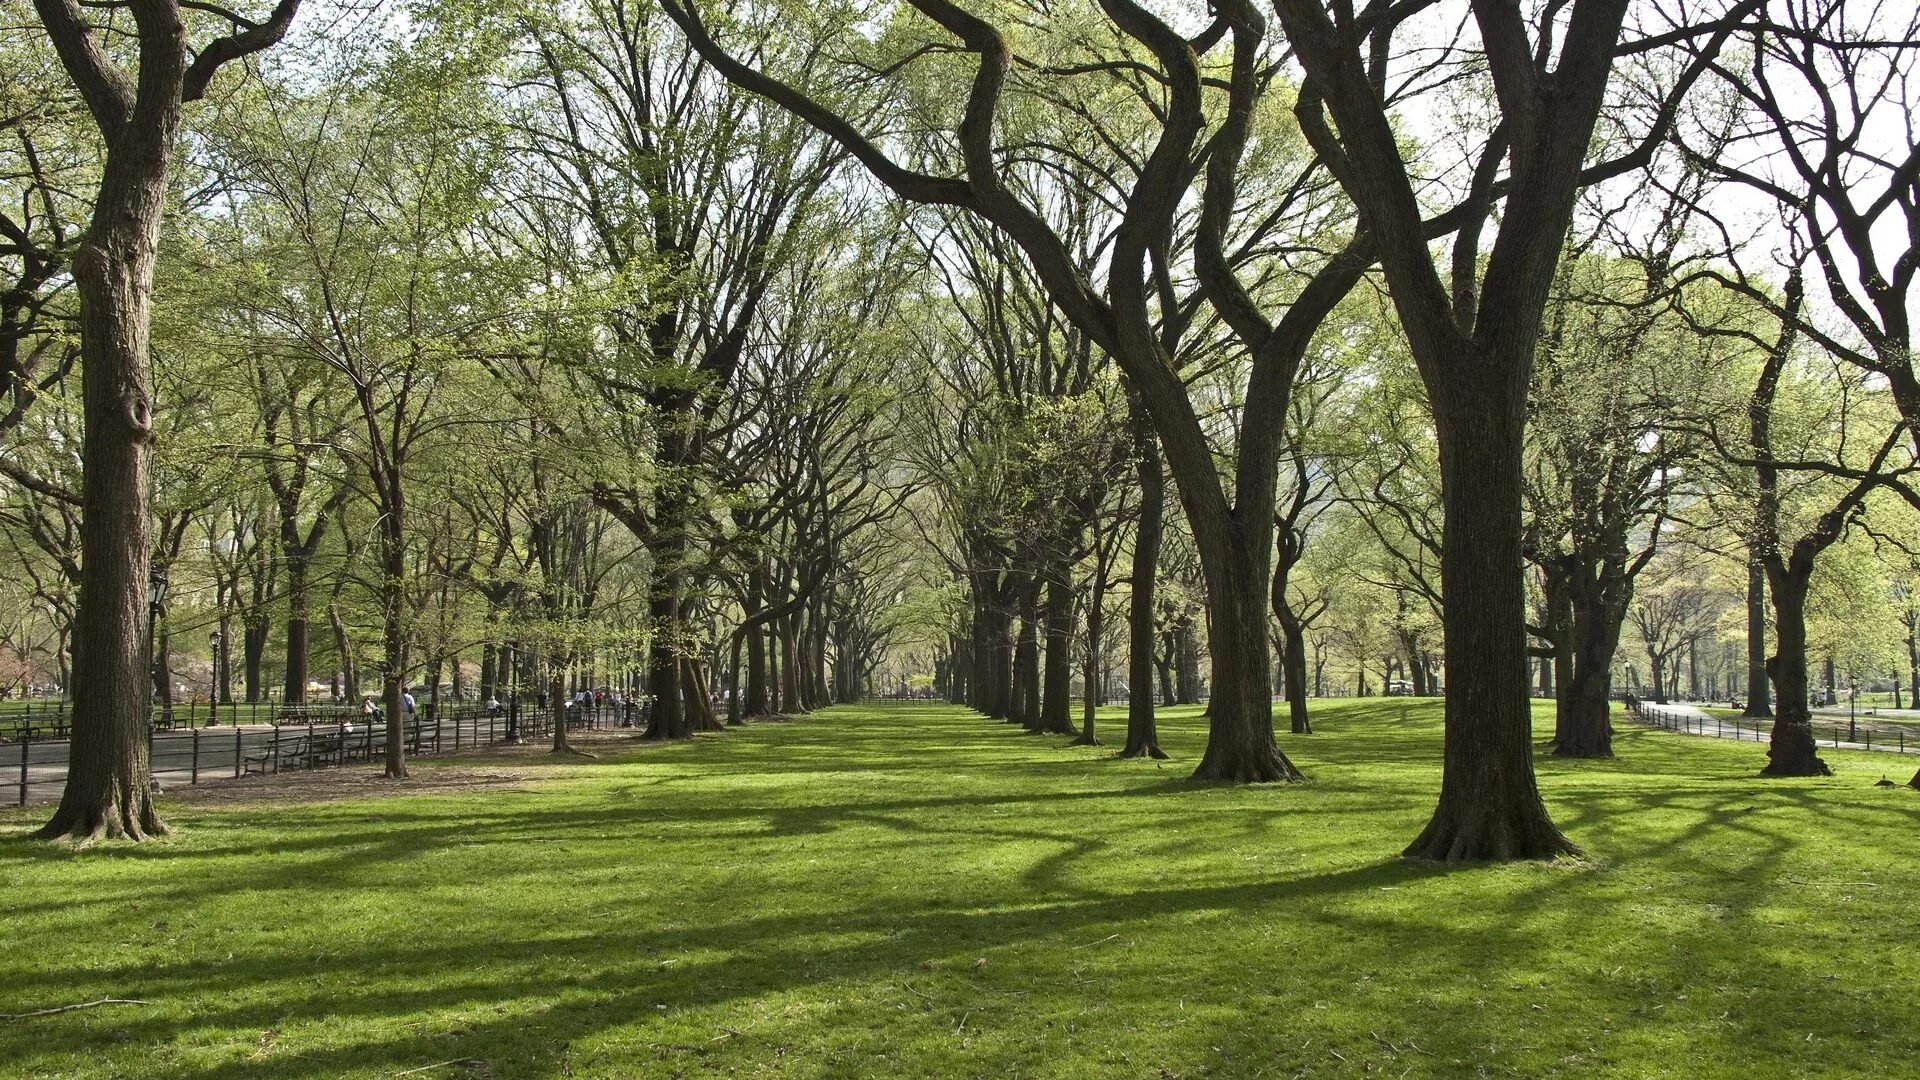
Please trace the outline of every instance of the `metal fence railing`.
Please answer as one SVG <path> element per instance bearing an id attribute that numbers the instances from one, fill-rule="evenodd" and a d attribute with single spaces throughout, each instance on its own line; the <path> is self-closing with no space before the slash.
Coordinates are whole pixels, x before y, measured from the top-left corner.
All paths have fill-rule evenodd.
<path id="1" fill-rule="evenodd" d="M 1684 734 L 1760 742 L 1770 740 L 1773 722 L 1766 719 L 1739 718 L 1727 719 L 1691 709 L 1678 709 L 1637 700 L 1628 700 L 1628 715 L 1637 722 Z M 1850 722 L 1815 723 L 1812 727 L 1816 742 L 1821 746 L 1895 753 L 1920 753 L 1920 735 L 1904 725 L 1885 725 L 1877 731 L 1856 719 Z"/>
<path id="2" fill-rule="evenodd" d="M 273 721 L 256 724 L 164 729 L 156 724 L 148 733 L 151 772 L 163 785 L 198 784 L 202 779 L 315 768 L 380 758 L 385 752 L 388 727 L 384 719 L 365 723 L 354 709 L 322 707 L 275 713 Z M 527 701 L 504 703 L 498 709 L 472 702 L 444 703 L 436 710 L 427 705 L 415 719 L 403 722 L 408 756 L 442 755 L 510 740 L 543 741 L 553 735 L 553 711 Z M 72 741 L 50 724 L 36 727 L 20 725 L 0 748 L 0 799 L 9 794 L 16 806 L 57 798 L 65 785 Z M 644 723 L 644 708 L 619 706 L 610 700 L 568 707 L 568 730 L 593 730 Z"/>

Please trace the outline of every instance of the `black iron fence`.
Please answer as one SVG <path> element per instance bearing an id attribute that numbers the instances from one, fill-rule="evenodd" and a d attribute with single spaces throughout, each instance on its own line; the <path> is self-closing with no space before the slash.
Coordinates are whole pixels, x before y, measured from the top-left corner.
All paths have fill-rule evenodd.
<path id="1" fill-rule="evenodd" d="M 1766 719 L 1740 718 L 1727 719 L 1689 709 L 1680 709 L 1629 699 L 1627 703 L 1629 716 L 1641 723 L 1685 734 L 1759 742 L 1771 739 L 1773 721 Z M 1920 735 L 1905 725 L 1885 725 L 1877 730 L 1855 720 L 1821 722 L 1811 725 L 1817 744 L 1835 748 L 1897 753 L 1920 753 Z"/>
<path id="2" fill-rule="evenodd" d="M 385 754 L 388 726 L 384 717 L 367 722 L 354 707 L 311 706 L 277 710 L 256 724 L 228 724 L 218 727 L 151 728 L 148 737 L 151 771 L 162 786 L 198 784 L 202 779 L 283 772 L 374 760 Z M 443 754 L 516 740 L 536 742 L 552 738 L 554 711 L 531 700 L 491 705 L 468 702 L 428 704 L 414 718 L 402 721 L 405 750 L 410 757 Z M 50 723 L 14 727 L 15 736 L 0 749 L 0 793 L 11 793 L 16 805 L 56 799 L 65 785 L 71 744 L 64 726 Z M 566 704 L 568 730 L 603 729 L 645 723 L 645 709 L 636 702 L 630 706 L 610 699 Z"/>

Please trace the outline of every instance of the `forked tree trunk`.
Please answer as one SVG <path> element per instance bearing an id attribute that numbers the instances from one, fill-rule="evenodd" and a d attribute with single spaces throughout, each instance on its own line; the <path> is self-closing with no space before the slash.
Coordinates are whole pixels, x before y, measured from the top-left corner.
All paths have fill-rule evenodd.
<path id="1" fill-rule="evenodd" d="M 1538 791 L 1531 763 L 1531 711 L 1526 664 L 1525 593 L 1522 565 L 1522 449 L 1526 383 L 1524 365 L 1516 376 L 1485 356 L 1468 352 L 1447 359 L 1458 366 L 1433 395 L 1443 489 L 1444 535 L 1455 539 L 1442 550 L 1444 652 L 1447 659 L 1445 751 L 1441 794 L 1432 820 L 1405 852 L 1406 856 L 1449 861 L 1553 857 L 1578 851 L 1551 822 Z"/>
<path id="2" fill-rule="evenodd" d="M 713 704 L 705 665 L 693 657 L 689 657 L 684 660 L 683 682 L 687 690 L 689 722 L 693 731 L 723 731 L 725 726 L 719 721 Z"/>
<path id="3" fill-rule="evenodd" d="M 1805 777 L 1832 775 L 1830 767 L 1819 757 L 1812 733 L 1806 653 L 1805 606 L 1813 560 L 1807 559 L 1804 567 L 1769 565 L 1767 578 L 1775 615 L 1776 653 L 1767 660 L 1767 669 L 1776 697 L 1776 715 L 1772 729 L 1767 766 L 1760 771 L 1762 776 Z"/>
<path id="4" fill-rule="evenodd" d="M 1569 595 L 1573 607 L 1568 647 L 1568 666 L 1562 677 L 1562 722 L 1556 726 L 1555 755 L 1582 758 L 1612 758 L 1611 734 L 1610 669 L 1624 622 L 1627 596 L 1623 589 L 1609 590 L 1604 572 L 1589 565 L 1578 565 Z"/>

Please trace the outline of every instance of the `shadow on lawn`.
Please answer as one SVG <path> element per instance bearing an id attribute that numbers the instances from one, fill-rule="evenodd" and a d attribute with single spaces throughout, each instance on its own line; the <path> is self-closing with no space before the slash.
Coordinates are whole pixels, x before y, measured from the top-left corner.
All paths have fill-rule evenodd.
<path id="1" fill-rule="evenodd" d="M 1155 969 L 1124 963 L 1091 991 L 1062 971 L 1077 943 L 1111 932 L 1187 934 L 1192 964 L 1211 963 L 1296 1010 L 1286 968 L 1262 969 L 1208 921 L 1228 916 L 1265 919 L 1297 939 L 1290 961 L 1303 973 L 1331 963 L 1382 970 L 1409 963 L 1498 984 L 1539 964 L 1542 941 L 1582 941 L 1631 902 L 1608 868 L 1493 870 L 1489 879 L 1389 857 L 1402 826 L 1409 837 L 1431 806 L 1440 750 L 1434 723 L 1385 705 L 1335 713 L 1320 736 L 1288 742 L 1290 752 L 1334 766 L 1386 761 L 1427 770 L 1420 783 L 1221 790 L 1055 744 L 959 711 L 915 717 L 822 717 L 820 725 L 781 725 L 583 766 L 568 786 L 544 792 L 308 806 L 274 824 L 286 840 L 254 841 L 240 812 L 205 815 L 193 842 L 91 853 L 107 861 L 238 857 L 233 864 L 82 903 L 189 911 L 233 890 L 285 891 L 291 912 L 331 910 L 336 892 L 406 886 L 424 856 L 472 847 L 487 881 L 534 877 L 555 892 L 553 915 L 506 938 L 462 925 L 460 907 L 340 945 L 224 960 L 189 957 L 158 967 L 123 962 L 40 972 L 16 993 L 55 1002 L 111 984 L 177 1008 L 38 1030 L 0 1031 L 0 1047 L 34 1036 L 36 1051 L 81 1054 L 104 1026 L 116 1039 L 154 1046 L 324 1019 L 350 1038 L 269 1058 L 274 1075 L 327 1077 L 349 1070 L 417 1067 L 428 1044 L 524 1072 L 546 1053 L 615 1030 L 672 1032 L 679 1013 L 834 985 L 917 985 L 898 995 L 909 1008 L 987 1009 L 997 990 L 1042 1013 L 1079 1008 L 1093 992 L 1149 1018 L 1166 1011 Z M 1736 791 L 1715 776 L 1636 778 L 1613 763 L 1576 763 L 1544 772 L 1555 816 L 1570 834 L 1642 856 L 1720 836 L 1737 837 L 1741 855 L 1676 886 L 1737 915 L 1769 900 L 1785 861 L 1829 802 L 1808 789 L 1761 782 Z M 632 894 L 625 885 L 590 877 L 613 866 L 639 873 L 717 844 L 750 870 L 761 844 L 790 848 L 829 839 L 835 882 L 912 862 L 1004 851 L 1008 868 L 980 884 L 986 903 L 962 888 L 895 902 L 764 911 L 769 891 L 808 883 L 761 880 L 758 894 L 721 880 L 694 894 Z M 1615 1029 L 1658 1023 L 1646 987 L 1686 982 L 1691 947 L 1744 943 L 1740 926 L 1708 922 L 1681 932 L 1662 927 L 1612 946 L 1636 978 L 1594 985 L 1595 1006 L 1619 1014 Z M 1329 871 L 1232 870 L 1255 881 L 1145 883 L 1156 859 L 1180 869 L 1200 836 L 1217 849 L 1279 833 L 1303 866 L 1345 861 Z M 1511 1030 L 1437 981 L 1429 997 L 1463 1039 L 1502 1040 Z M 458 1039 L 350 1037 L 363 1022 L 440 1014 L 461 1016 Z M 1354 866 L 1350 837 L 1315 827 L 1329 814 L 1357 814 L 1382 827 L 1379 857 Z M 1242 1053 L 1264 1047 L 1273 1030 L 1236 1014 L 1210 1036 Z M 1131 859 L 1121 889 L 1079 871 L 1124 844 Z M 1912 828 L 1916 807 L 1847 805 L 1882 827 Z M 0 845 L 0 866 L 13 871 L 52 855 L 18 841 Z M 173 1073 L 201 1078 L 259 1075 L 259 1059 Z M 1805 1007 L 1785 970 L 1767 996 L 1780 1011 Z M 1414 1013 L 1383 1000 L 1387 1032 Z M 1016 960 L 974 972 L 971 958 L 990 952 Z M 978 791 L 939 794 L 976 768 Z M 1037 974 L 1019 974 L 1023 950 L 1045 959 Z M 1191 718 L 1175 718 L 1173 738 L 1192 739 Z M 1768 979 L 1772 961 L 1759 956 L 1748 979 Z M 617 923 L 592 917 L 602 905 L 627 916 Z M 1737 1033 L 1713 1030 L 1697 1037 L 1731 1044 Z M 750 1053 L 746 1038 L 714 1052 Z M 1631 753 L 1671 754 L 1653 741 Z M 317 988 L 357 985 L 345 998 Z"/>

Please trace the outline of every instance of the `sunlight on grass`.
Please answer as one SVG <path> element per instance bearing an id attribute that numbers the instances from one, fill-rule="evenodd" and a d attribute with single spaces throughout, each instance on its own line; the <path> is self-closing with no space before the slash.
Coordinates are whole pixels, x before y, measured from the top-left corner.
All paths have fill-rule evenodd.
<path id="1" fill-rule="evenodd" d="M 852 708 L 555 769 L 514 789 L 314 804 L 168 805 L 178 838 L 77 853 L 19 839 L 41 811 L 0 813 L 0 1013 L 109 997 L 151 1001 L 0 1023 L 0 1071 L 13 1076 L 374 1077 L 445 1063 L 418 1076 L 1162 1077 L 1349 1076 L 1909 1076 L 1920 1053 L 1912 925 L 1920 860 L 1920 792 L 1871 786 L 1884 772 L 1904 784 L 1915 759 L 1827 751 L 1839 775 L 1820 781 L 1759 781 L 1762 747 L 1622 727 L 1613 763 L 1538 762 L 1554 817 L 1590 854 L 1582 863 L 1442 869 L 1393 857 L 1424 821 L 1438 787 L 1439 705 L 1375 700 L 1321 705 L 1314 737 L 1281 737 L 1312 783 L 1247 789 L 1188 785 L 1205 727 L 1190 709 L 1162 719 L 1172 763 L 1123 762 L 947 708 Z"/>

